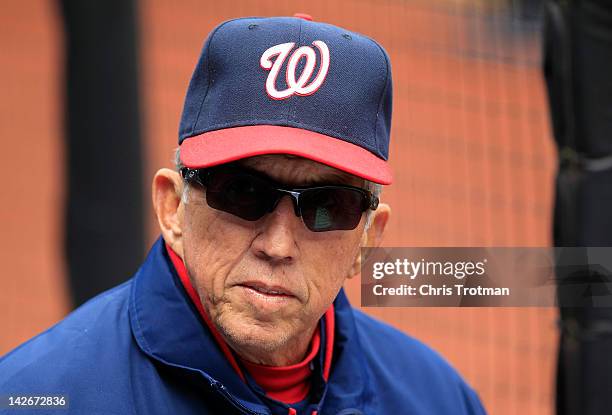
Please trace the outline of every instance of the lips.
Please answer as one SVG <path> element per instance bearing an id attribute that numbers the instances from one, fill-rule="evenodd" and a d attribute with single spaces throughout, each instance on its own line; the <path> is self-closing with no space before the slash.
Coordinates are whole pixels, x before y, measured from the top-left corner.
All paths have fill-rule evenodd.
<path id="1" fill-rule="evenodd" d="M 288 297 L 295 297 L 295 295 L 289 290 L 281 286 L 275 285 L 271 285 L 258 281 L 248 281 L 237 285 L 256 291 L 261 294 L 269 296 Z"/>

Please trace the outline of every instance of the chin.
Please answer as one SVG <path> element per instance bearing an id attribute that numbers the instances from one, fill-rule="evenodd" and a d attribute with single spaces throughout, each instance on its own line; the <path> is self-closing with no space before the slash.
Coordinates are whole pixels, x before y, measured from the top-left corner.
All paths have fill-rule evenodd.
<path id="1" fill-rule="evenodd" d="M 291 337 L 290 331 L 283 325 L 276 325 L 272 322 L 261 322 L 255 319 L 240 315 L 222 315 L 213 321 L 224 337 L 234 348 L 269 351 L 272 352 L 281 348 L 286 345 Z"/>

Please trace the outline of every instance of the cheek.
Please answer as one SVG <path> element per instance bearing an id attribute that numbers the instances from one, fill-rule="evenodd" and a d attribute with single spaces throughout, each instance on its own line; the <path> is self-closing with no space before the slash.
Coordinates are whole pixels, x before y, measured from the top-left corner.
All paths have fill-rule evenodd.
<path id="1" fill-rule="evenodd" d="M 251 241 L 251 232 L 245 228 L 227 221 L 224 214 L 204 206 L 193 206 L 186 212 L 183 239 L 185 261 L 190 275 L 200 295 L 204 294 L 214 303 L 223 296 L 226 278 L 234 267 L 248 251 Z"/>
<path id="2" fill-rule="evenodd" d="M 313 307 L 321 308 L 325 309 L 334 299 L 347 277 L 349 276 L 351 268 L 359 251 L 359 244 L 360 238 L 354 236 L 351 232 L 350 236 L 339 234 L 338 237 L 332 237 L 312 243 L 309 250 L 312 260 L 311 277 L 308 282 L 309 287 L 310 301 Z"/>

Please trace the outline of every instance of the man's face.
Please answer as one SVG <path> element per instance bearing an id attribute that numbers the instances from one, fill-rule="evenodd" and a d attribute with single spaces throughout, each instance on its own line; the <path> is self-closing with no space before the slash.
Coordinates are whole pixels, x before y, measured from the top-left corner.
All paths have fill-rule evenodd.
<path id="1" fill-rule="evenodd" d="M 357 229 L 347 231 L 313 232 L 307 229 L 299 217 L 295 215 L 290 197 L 284 197 L 273 212 L 254 222 L 244 220 L 230 214 L 209 207 L 205 200 L 205 190 L 194 185 L 190 190 L 184 208 L 182 241 L 185 264 L 204 306 L 214 323 L 231 345 L 240 350 L 265 350 L 271 353 L 290 347 L 298 339 L 309 339 L 317 322 L 333 301 L 351 270 L 359 251 L 364 227 L 365 213 Z M 318 183 L 347 184 L 360 187 L 363 181 L 356 177 L 306 159 L 279 155 L 266 155 L 243 160 L 242 164 L 279 182 L 298 187 Z"/>

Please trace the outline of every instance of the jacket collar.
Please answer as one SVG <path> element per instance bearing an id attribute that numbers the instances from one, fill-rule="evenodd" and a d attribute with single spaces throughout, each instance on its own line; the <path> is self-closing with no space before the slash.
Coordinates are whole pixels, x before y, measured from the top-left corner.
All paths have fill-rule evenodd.
<path id="1" fill-rule="evenodd" d="M 221 382 L 233 397 L 246 404 L 255 411 L 267 413 L 266 407 L 237 374 L 218 346 L 210 332 L 202 321 L 197 310 L 187 295 L 173 267 L 162 238 L 158 238 L 145 261 L 134 277 L 130 297 L 129 312 L 132 331 L 140 349 L 150 357 L 164 364 L 200 373 L 211 382 Z M 323 395 L 324 407 L 328 409 L 362 408 L 364 403 L 370 396 L 360 342 L 356 330 L 353 311 L 342 289 L 334 302 L 335 316 L 334 358 L 329 379 Z"/>

